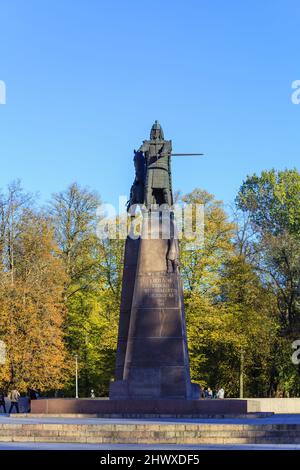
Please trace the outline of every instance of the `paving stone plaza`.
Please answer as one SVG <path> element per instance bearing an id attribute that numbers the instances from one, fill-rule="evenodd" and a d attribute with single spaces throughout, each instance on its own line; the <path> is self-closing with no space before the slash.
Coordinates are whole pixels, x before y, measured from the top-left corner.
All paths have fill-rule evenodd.
<path id="1" fill-rule="evenodd" d="M 119 449 L 195 449 L 210 448 L 227 449 L 236 448 L 251 449 L 264 448 L 283 449 L 300 448 L 300 415 L 292 414 L 287 415 L 283 414 L 262 418 L 183 419 L 154 419 L 150 420 L 82 418 L 37 417 L 1 416 L 0 421 L 0 444 L 2 448 L 30 449 L 41 448 L 52 448 Z"/>

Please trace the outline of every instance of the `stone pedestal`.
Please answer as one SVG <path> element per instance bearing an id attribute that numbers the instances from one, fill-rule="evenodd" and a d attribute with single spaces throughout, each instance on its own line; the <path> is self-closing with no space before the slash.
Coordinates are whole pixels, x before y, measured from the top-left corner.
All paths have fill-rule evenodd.
<path id="1" fill-rule="evenodd" d="M 33 400 L 31 404 L 31 414 L 42 414 L 59 415 L 62 417 L 69 414 L 74 416 L 82 415 L 107 418 L 178 418 L 218 418 L 242 415 L 246 415 L 249 413 L 259 413 L 263 411 L 265 407 L 257 399 L 199 399 L 195 400 L 177 399 L 153 399 L 149 400 L 145 399 L 114 399 L 78 399 L 72 398 L 46 399 Z M 268 406 L 269 412 L 275 411 L 269 407 L 275 402 L 275 408 L 278 409 L 278 403 L 283 400 L 292 401 L 298 399 L 270 399 L 271 404 Z M 300 404 L 299 402 L 292 412 L 300 413 Z M 285 412 L 283 408 L 279 412 Z"/>
<path id="2" fill-rule="evenodd" d="M 190 379 L 182 284 L 179 272 L 174 262 L 171 270 L 172 263 L 167 261 L 171 250 L 174 259 L 174 250 L 178 251 L 178 242 L 172 238 L 162 239 L 161 221 L 157 230 L 150 226 L 148 214 L 144 217 L 143 236 L 140 240 L 127 239 L 126 246 L 118 343 L 116 371 L 116 380 L 110 384 L 110 399 L 158 399 L 163 398 L 186 399 L 197 398 L 198 385 L 192 384 Z"/>

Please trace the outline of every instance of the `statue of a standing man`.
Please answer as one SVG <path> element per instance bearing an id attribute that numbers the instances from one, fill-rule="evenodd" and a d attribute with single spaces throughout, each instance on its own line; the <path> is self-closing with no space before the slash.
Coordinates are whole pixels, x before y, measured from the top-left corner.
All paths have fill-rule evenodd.
<path id="1" fill-rule="evenodd" d="M 150 140 L 145 140 L 138 151 L 144 154 L 146 170 L 144 200 L 145 205 L 149 210 L 153 204 L 158 205 L 166 204 L 170 207 L 173 203 L 173 200 L 171 178 L 171 164 L 172 140 L 164 140 L 164 136 L 163 131 L 158 121 L 155 121 L 152 127 L 150 135 Z"/>

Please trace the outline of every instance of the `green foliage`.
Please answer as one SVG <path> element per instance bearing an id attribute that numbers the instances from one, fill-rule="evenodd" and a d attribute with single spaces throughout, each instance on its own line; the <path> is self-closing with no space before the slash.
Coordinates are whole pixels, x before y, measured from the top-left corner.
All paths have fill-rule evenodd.
<path id="1" fill-rule="evenodd" d="M 269 368 L 272 352 L 272 346 L 277 330 L 277 325 L 272 312 L 274 300 L 263 287 L 259 279 L 245 260 L 237 256 L 233 256 L 224 266 L 218 281 L 218 287 L 221 293 L 213 300 L 195 292 L 187 298 L 187 318 L 193 380 L 215 388 L 221 385 L 225 388 L 228 396 L 237 396 L 239 391 L 240 360 L 243 353 L 245 365 L 244 371 L 246 387 L 246 393 L 250 396 L 257 393 L 258 389 L 266 395 L 268 387 Z"/>
<path id="2" fill-rule="evenodd" d="M 288 394 L 299 395 L 299 370 L 291 361 L 291 343 L 300 334 L 300 191 L 300 175 L 297 169 L 278 171 L 274 170 L 262 172 L 260 176 L 254 175 L 248 178 L 242 185 L 237 198 L 237 205 L 248 215 L 254 235 L 252 243 L 253 263 L 264 285 L 276 297 L 276 310 L 278 326 L 278 333 L 273 348 L 273 358 L 271 366 L 270 387 L 270 393 L 279 395 Z"/>
<path id="3" fill-rule="evenodd" d="M 188 242 L 184 237 L 181 243 L 181 273 L 183 278 L 184 286 L 187 292 L 192 292 L 196 290 L 206 296 L 210 296 L 214 297 L 218 292 L 217 280 L 219 276 L 221 267 L 233 250 L 232 239 L 234 231 L 234 224 L 228 220 L 228 216 L 224 210 L 221 201 L 215 200 L 213 196 L 207 192 L 197 188 L 192 192 L 182 197 L 182 202 L 190 204 L 203 204 L 205 212 L 205 237 L 203 245 L 192 250 L 186 249 Z"/>
<path id="4" fill-rule="evenodd" d="M 107 391 L 109 382 L 112 378 L 114 368 L 116 343 L 117 323 L 117 316 L 115 312 L 114 319 L 106 313 L 110 310 L 108 304 L 110 301 L 108 293 L 95 289 L 94 292 L 78 292 L 68 300 L 68 312 L 67 323 L 68 341 L 70 350 L 78 354 L 79 366 L 79 391 L 81 396 L 88 396 L 90 389 L 94 389 L 97 396 L 107 395 Z"/>
<path id="5" fill-rule="evenodd" d="M 72 184 L 66 191 L 54 195 L 51 207 L 51 212 L 57 240 L 61 250 L 60 255 L 70 279 L 65 285 L 65 303 L 67 311 L 65 326 L 65 336 L 69 351 L 74 358 L 77 353 L 79 365 L 79 390 L 80 396 L 89 396 L 90 390 L 94 389 L 97 396 L 107 395 L 109 382 L 112 378 L 114 370 L 122 273 L 123 242 L 119 240 L 99 240 L 96 235 L 96 226 L 97 222 L 96 211 L 101 202 L 99 197 L 95 193 L 80 187 L 76 184 Z M 74 376 L 65 393 L 74 395 Z"/>
<path id="6" fill-rule="evenodd" d="M 180 198 L 183 203 L 204 204 L 205 222 L 204 244 L 190 249 L 190 240 L 181 240 L 181 273 L 183 281 L 192 380 L 204 386 L 216 387 L 223 386 L 228 397 L 238 396 L 243 381 L 245 396 L 300 396 L 300 368 L 291 362 L 292 349 L 291 344 L 300 331 L 300 174 L 295 170 L 271 171 L 249 177 L 242 185 L 237 198 L 238 213 L 234 221 L 225 210 L 223 204 L 206 191 L 198 188 Z M 50 393 L 61 389 L 65 396 L 75 396 L 75 355 L 79 356 L 79 396 L 88 396 L 92 388 L 98 396 L 107 396 L 109 383 L 114 374 L 123 266 L 124 240 L 99 240 L 96 235 L 97 218 L 96 211 L 101 202 L 97 194 L 74 183 L 60 193 L 53 195 L 49 218 L 33 209 L 32 198 L 23 192 L 19 184 L 15 183 L 10 186 L 7 194 L 0 195 L 0 246 L 1 260 L 0 287 L 0 337 L 8 344 L 9 362 L 0 370 L 0 386 L 7 385 L 14 379 L 23 391 L 31 379 L 32 385 Z"/>
<path id="7" fill-rule="evenodd" d="M 260 176 L 254 175 L 248 177 L 241 187 L 237 199 L 237 204 L 239 208 L 250 213 L 253 224 L 263 230 L 270 232 L 274 235 L 279 235 L 282 231 L 286 231 L 292 234 L 300 235 L 300 173 L 295 169 L 291 170 L 277 171 L 273 169 L 269 171 L 263 171 Z"/>

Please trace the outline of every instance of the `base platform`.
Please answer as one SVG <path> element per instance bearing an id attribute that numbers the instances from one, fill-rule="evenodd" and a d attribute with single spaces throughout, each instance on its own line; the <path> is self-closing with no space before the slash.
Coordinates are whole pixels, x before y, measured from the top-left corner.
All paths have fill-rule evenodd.
<path id="1" fill-rule="evenodd" d="M 51 418 L 47 416 L 41 417 L 28 416 L 23 418 L 19 415 L 15 415 L 13 419 L 6 416 L 2 418 L 0 414 L 0 442 L 19 442 L 28 443 L 32 442 L 39 443 L 43 442 L 62 443 L 81 443 L 85 444 L 92 443 L 100 445 L 107 450 L 107 446 L 113 445 L 124 446 L 138 445 L 140 449 L 148 449 L 151 445 L 163 448 L 168 445 L 177 446 L 191 446 L 197 448 L 203 445 L 237 445 L 262 444 L 266 445 L 275 444 L 300 444 L 300 419 L 299 415 L 272 416 L 267 418 L 258 419 L 204 420 L 176 420 L 172 419 L 132 420 L 117 419 L 111 420 L 97 419 Z"/>
<path id="2" fill-rule="evenodd" d="M 165 399 L 151 400 L 120 400 L 98 399 L 41 399 L 31 402 L 31 414 L 57 414 L 61 415 L 70 414 L 93 414 L 99 417 L 118 417 L 131 418 L 148 417 L 189 417 L 194 418 L 206 416 L 229 415 L 245 415 L 248 413 L 260 412 L 259 404 L 250 400 L 237 399 L 219 400 L 218 399 L 206 400 L 202 399 L 198 400 Z"/>

